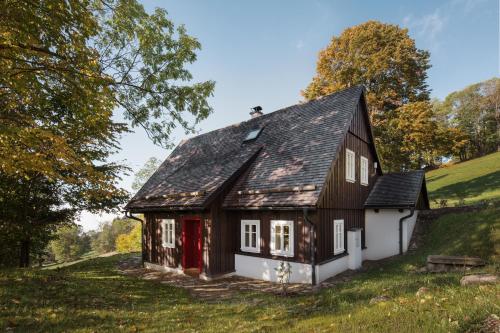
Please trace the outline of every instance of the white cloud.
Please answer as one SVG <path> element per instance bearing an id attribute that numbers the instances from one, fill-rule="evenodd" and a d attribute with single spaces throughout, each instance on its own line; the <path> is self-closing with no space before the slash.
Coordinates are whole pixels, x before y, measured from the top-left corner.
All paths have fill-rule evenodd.
<path id="1" fill-rule="evenodd" d="M 443 29 L 448 19 L 447 17 L 441 14 L 441 10 L 438 7 L 434 12 L 420 17 L 416 17 L 412 15 L 409 15 L 403 18 L 402 25 L 409 28 L 410 32 L 414 32 L 417 36 L 421 38 L 426 39 L 429 44 L 430 48 L 435 49 L 439 48 L 439 44 L 438 35 Z"/>
<path id="2" fill-rule="evenodd" d="M 298 49 L 302 49 L 305 45 L 306 44 L 302 41 L 304 40 L 298 40 L 295 46 Z"/>
<path id="3" fill-rule="evenodd" d="M 463 8 L 464 12 L 467 13 L 471 12 L 474 9 L 478 6 L 482 4 L 487 2 L 487 0 L 452 0 L 454 1 L 450 4 L 453 6 Z"/>
<path id="4" fill-rule="evenodd" d="M 436 9 L 433 13 L 422 16 L 423 17 L 416 18 L 411 15 L 407 16 L 403 19 L 403 25 L 407 26 L 414 29 L 421 36 L 426 36 L 432 39 L 435 39 L 438 33 L 441 32 L 447 20 L 447 18 L 440 13 L 440 9 Z"/>

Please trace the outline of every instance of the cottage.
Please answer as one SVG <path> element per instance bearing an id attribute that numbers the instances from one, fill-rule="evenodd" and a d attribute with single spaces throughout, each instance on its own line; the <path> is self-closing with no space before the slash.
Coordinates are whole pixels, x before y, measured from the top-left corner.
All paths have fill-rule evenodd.
<path id="1" fill-rule="evenodd" d="M 372 260 L 403 253 L 407 250 L 418 212 L 429 207 L 423 171 L 383 175 L 372 135 L 363 88 L 358 85 L 316 100 L 289 107 L 264 115 L 260 108 L 255 108 L 249 120 L 182 141 L 126 206 L 127 213 L 144 213 L 142 250 L 144 265 L 151 268 L 198 275 L 203 279 L 211 279 L 234 274 L 259 279 L 276 281 L 276 268 L 281 261 L 289 261 L 292 267 L 291 282 L 315 284 L 343 271 L 360 267 L 362 260 Z"/>

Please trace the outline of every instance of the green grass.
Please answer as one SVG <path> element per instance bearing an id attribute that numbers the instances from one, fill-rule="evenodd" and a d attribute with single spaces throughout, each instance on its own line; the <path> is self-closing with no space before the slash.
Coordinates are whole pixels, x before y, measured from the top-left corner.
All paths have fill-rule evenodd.
<path id="1" fill-rule="evenodd" d="M 448 200 L 448 205 L 455 205 L 460 199 L 464 199 L 466 204 L 472 204 L 477 203 L 483 200 L 492 201 L 500 200 L 500 151 L 483 157 L 433 170 L 426 174 L 427 184 L 432 207 L 438 205 L 433 201 Z"/>
<path id="2" fill-rule="evenodd" d="M 396 258 L 383 266 L 357 275 L 352 281 L 327 289 L 313 295 L 286 298 L 254 292 L 237 294 L 233 299 L 214 304 L 193 299 L 183 289 L 120 275 L 116 271 L 116 264 L 124 255 L 92 259 L 54 270 L 0 270 L 0 331 L 33 332 L 115 332 L 255 332 L 276 331 L 299 332 L 330 332 L 334 331 L 357 332 L 455 332 L 475 328 L 491 313 L 500 314 L 499 300 L 500 286 L 459 287 L 460 273 L 432 274 L 417 274 L 414 270 L 424 265 L 427 254 L 464 254 L 481 256 L 489 261 L 489 265 L 480 271 L 497 271 L 500 240 L 500 208 L 489 208 L 480 212 L 445 216 L 433 224 L 425 245 L 414 253 Z M 393 301 L 372 305 L 368 304 L 371 298 L 379 295 L 389 295 Z M 422 285 L 432 290 L 427 297 L 419 298 L 414 294 Z"/>

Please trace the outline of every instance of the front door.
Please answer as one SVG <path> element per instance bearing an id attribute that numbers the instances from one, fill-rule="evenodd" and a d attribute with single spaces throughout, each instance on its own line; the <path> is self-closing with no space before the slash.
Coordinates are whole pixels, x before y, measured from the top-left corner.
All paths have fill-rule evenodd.
<path id="1" fill-rule="evenodd" d="M 183 257 L 182 255 L 183 268 L 184 270 L 192 268 L 198 269 L 198 273 L 201 273 L 202 262 L 201 239 L 201 224 L 200 219 L 185 219 L 183 222 L 182 238 L 183 242 Z"/>

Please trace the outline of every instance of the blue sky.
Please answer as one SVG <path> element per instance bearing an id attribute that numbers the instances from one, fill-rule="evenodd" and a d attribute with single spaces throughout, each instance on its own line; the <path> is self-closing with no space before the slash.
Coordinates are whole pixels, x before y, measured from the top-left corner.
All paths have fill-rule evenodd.
<path id="1" fill-rule="evenodd" d="M 430 1 L 401 0 L 395 1 L 273 1 L 269 0 L 239 1 L 149 0 L 143 2 L 146 9 L 151 12 L 156 7 L 164 7 L 175 24 L 184 24 L 189 33 L 201 42 L 202 48 L 198 55 L 198 61 L 190 67 L 195 81 L 214 80 L 216 84 L 214 95 L 209 101 L 215 112 L 198 126 L 201 133 L 248 119 L 251 106 L 261 105 L 266 113 L 282 107 L 295 104 L 301 100 L 300 90 L 305 88 L 313 76 L 318 52 L 328 44 L 332 36 L 340 34 L 345 28 L 371 20 L 396 24 L 408 28 L 418 47 L 430 51 L 432 67 L 429 71 L 428 83 L 434 97 L 442 99 L 449 93 L 461 89 L 470 84 L 491 78 L 499 75 L 499 0 L 464 0 Z M 133 133 L 124 136 L 121 141 L 122 151 L 115 156 L 116 160 L 122 161 L 136 171 L 152 156 L 164 159 L 170 152 L 152 144 L 140 128 Z M 84 213 L 81 220 L 85 230 L 97 228 L 99 221 L 112 219 L 109 215 L 98 216 Z M 134 176 L 130 175 L 124 177 L 120 184 L 129 191 Z M 186 137 L 181 130 L 174 133 L 175 143 Z"/>

